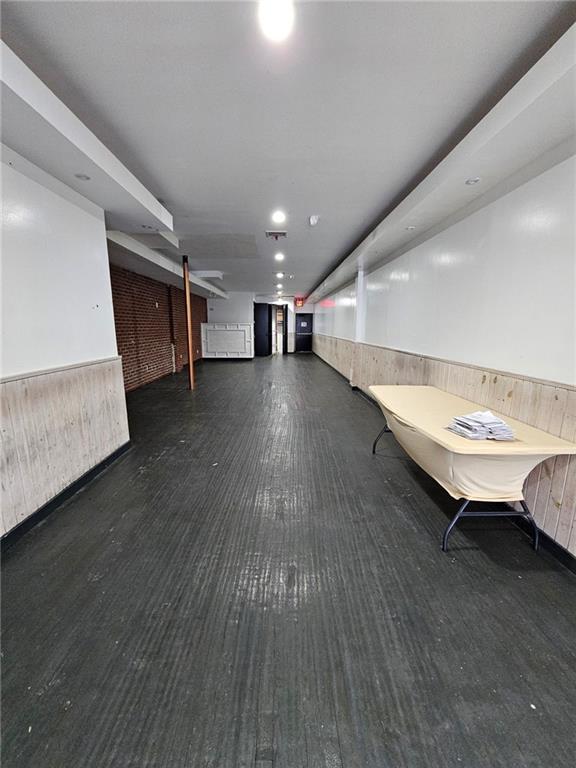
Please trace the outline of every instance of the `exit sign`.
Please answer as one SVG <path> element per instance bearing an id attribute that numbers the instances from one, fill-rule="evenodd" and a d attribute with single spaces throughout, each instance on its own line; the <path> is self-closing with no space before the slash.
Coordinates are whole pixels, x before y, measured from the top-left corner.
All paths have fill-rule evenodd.
<path id="1" fill-rule="evenodd" d="M 295 307 L 298 308 L 299 308 L 303 307 L 305 303 L 305 299 L 300 297 L 296 297 L 295 300 Z"/>

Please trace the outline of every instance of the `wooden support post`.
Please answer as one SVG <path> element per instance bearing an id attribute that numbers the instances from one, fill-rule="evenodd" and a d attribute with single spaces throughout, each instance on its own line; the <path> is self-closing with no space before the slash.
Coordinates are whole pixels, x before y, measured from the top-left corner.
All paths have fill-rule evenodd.
<path id="1" fill-rule="evenodd" d="M 193 350 L 192 335 L 192 323 L 191 300 L 189 281 L 188 256 L 183 254 L 183 277 L 186 312 L 187 350 L 188 348 L 188 370 L 189 378 L 188 389 L 194 390 Z"/>

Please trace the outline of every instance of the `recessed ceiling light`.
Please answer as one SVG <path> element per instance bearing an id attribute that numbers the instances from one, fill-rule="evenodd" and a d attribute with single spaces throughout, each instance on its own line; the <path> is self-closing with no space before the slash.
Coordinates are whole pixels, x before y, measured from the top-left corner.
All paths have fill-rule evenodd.
<path id="1" fill-rule="evenodd" d="M 261 30 L 265 37 L 274 42 L 283 42 L 290 34 L 292 30 L 294 22 L 294 5 L 293 0 L 259 0 L 258 9 L 258 18 Z"/>
<path id="2" fill-rule="evenodd" d="M 311 215 L 309 218 L 309 223 L 312 227 L 317 225 L 319 221 L 319 215 Z"/>
<path id="3" fill-rule="evenodd" d="M 288 277 L 290 278 L 288 279 L 294 279 L 294 275 L 292 274 L 291 273 Z"/>
<path id="4" fill-rule="evenodd" d="M 76 178 L 83 181 L 87 181 L 90 180 L 91 177 L 85 174 L 81 173 L 76 173 L 78 174 L 74 174 Z"/>
<path id="5" fill-rule="evenodd" d="M 277 272 L 276 274 L 276 278 L 280 279 L 284 277 L 284 273 L 282 272 Z"/>
<path id="6" fill-rule="evenodd" d="M 414 225 L 410 225 L 405 228 L 408 231 L 412 231 L 416 229 L 416 226 Z"/>
<path id="7" fill-rule="evenodd" d="M 271 216 L 272 222 L 276 224 L 283 224 L 286 220 L 286 215 L 283 210 L 278 209 L 273 212 Z"/>
<path id="8" fill-rule="evenodd" d="M 276 292 L 278 296 L 281 296 L 282 294 L 282 290 L 279 290 Z"/>
<path id="9" fill-rule="evenodd" d="M 283 253 L 279 252 L 275 254 L 275 260 L 279 262 L 283 261 L 285 257 Z"/>
<path id="10" fill-rule="evenodd" d="M 473 177 L 468 179 L 467 179 L 465 183 L 467 185 L 474 185 L 480 182 L 482 178 L 478 177 Z"/>
<path id="11" fill-rule="evenodd" d="M 279 283 L 275 286 L 279 289 L 283 288 L 283 284 L 281 283 Z"/>

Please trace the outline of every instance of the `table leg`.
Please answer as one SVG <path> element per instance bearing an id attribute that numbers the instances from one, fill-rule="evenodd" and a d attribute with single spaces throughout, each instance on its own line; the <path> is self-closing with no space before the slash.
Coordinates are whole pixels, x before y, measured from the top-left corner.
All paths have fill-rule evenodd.
<path id="1" fill-rule="evenodd" d="M 387 425 L 387 423 L 382 429 L 376 438 L 373 444 L 372 450 L 372 454 L 376 454 L 376 448 L 379 441 L 384 434 L 391 431 Z"/>
<path id="2" fill-rule="evenodd" d="M 453 528 L 464 511 L 470 502 L 469 500 L 465 500 L 454 517 L 445 530 L 442 541 L 442 549 L 445 553 L 447 551 L 448 541 L 449 536 Z"/>
<path id="3" fill-rule="evenodd" d="M 528 506 L 523 499 L 520 503 L 525 513 L 524 517 L 529 521 L 532 527 L 533 531 L 533 547 L 535 551 L 538 551 L 539 543 L 539 533 L 538 528 Z"/>
<path id="4" fill-rule="evenodd" d="M 534 519 L 525 501 L 520 501 L 523 511 L 519 512 L 512 509 L 504 511 L 497 511 L 493 512 L 481 510 L 465 511 L 471 500 L 466 500 L 461 506 L 454 517 L 445 530 L 442 542 L 442 549 L 445 553 L 447 550 L 449 536 L 454 526 L 461 517 L 511 517 L 515 516 L 525 518 L 531 524 L 533 532 L 533 547 L 536 552 L 539 546 L 539 532 Z"/>

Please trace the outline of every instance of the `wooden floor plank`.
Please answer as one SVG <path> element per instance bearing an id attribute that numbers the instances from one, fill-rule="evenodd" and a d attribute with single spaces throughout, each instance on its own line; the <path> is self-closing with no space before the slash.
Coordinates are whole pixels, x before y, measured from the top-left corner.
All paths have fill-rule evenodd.
<path id="1" fill-rule="evenodd" d="M 391 435 L 384 436 L 374 457 L 370 445 L 383 424 L 379 411 L 315 356 L 293 356 L 251 361 L 208 362 L 197 367 L 197 390 L 188 393 L 184 374 L 160 380 L 128 395 L 133 450 L 8 550 L 3 562 L 3 768 L 357 768 L 419 768 L 463 766 L 467 768 L 571 768 L 576 748 L 573 714 L 576 703 L 576 578 L 545 553 L 535 554 L 523 534 L 505 521 L 471 520 L 456 528 L 448 555 L 440 551 L 440 535 L 456 504 L 406 457 Z"/>

